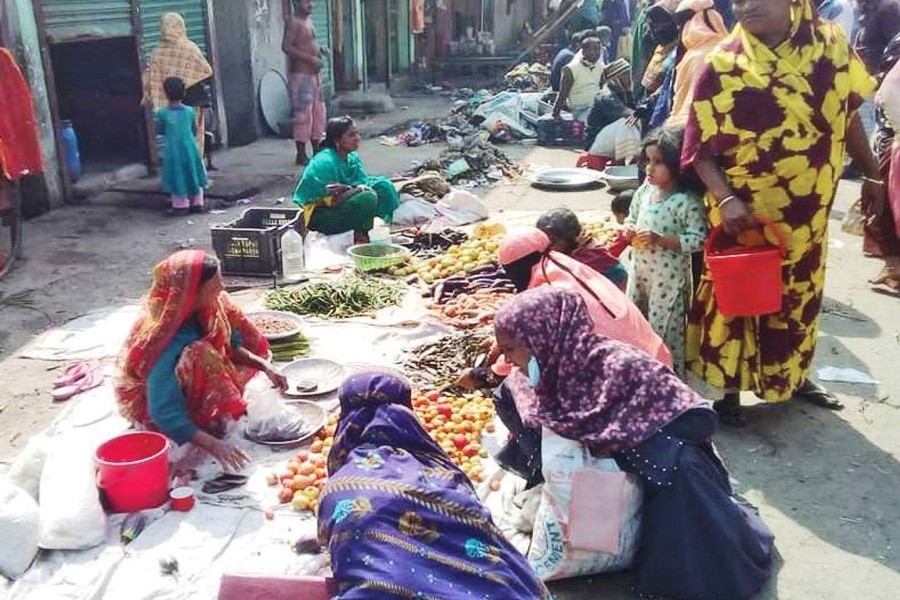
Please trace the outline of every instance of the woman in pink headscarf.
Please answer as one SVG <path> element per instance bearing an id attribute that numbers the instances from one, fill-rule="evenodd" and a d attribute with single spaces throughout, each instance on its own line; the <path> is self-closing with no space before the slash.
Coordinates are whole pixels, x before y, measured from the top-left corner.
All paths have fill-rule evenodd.
<path id="1" fill-rule="evenodd" d="M 584 300 L 594 325 L 594 331 L 642 350 L 666 366 L 672 367 L 672 354 L 638 309 L 615 284 L 593 269 L 563 254 L 550 250 L 550 238 L 538 228 L 529 228 L 505 237 L 499 248 L 500 262 L 520 292 L 545 285 L 567 289 L 580 295 Z"/>
<path id="2" fill-rule="evenodd" d="M 681 42 L 684 53 L 676 68 L 672 110 L 666 124 L 670 126 L 685 126 L 688 120 L 693 99 L 693 91 L 694 85 L 704 66 L 706 55 L 729 33 L 723 18 L 714 8 L 714 0 L 683 0 L 677 7 L 675 15 L 679 22 L 684 22 L 681 32 Z"/>

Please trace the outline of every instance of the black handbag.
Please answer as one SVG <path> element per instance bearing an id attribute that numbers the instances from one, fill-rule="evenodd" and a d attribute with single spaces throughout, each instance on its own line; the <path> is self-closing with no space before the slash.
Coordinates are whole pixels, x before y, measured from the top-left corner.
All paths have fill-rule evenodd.
<path id="1" fill-rule="evenodd" d="M 212 108 L 212 90 L 209 79 L 197 83 L 189 87 L 185 91 L 185 96 L 183 102 L 187 106 L 203 108 Z"/>

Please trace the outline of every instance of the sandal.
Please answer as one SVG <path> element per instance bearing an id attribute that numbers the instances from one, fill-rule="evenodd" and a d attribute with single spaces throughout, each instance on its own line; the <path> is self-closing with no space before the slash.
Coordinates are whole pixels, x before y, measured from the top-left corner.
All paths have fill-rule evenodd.
<path id="1" fill-rule="evenodd" d="M 746 427 L 747 423 L 746 418 L 739 404 L 736 404 L 731 401 L 725 399 L 721 399 L 713 403 L 713 408 L 718 415 L 720 424 L 724 426 L 735 428 L 741 428 Z"/>
<path id="2" fill-rule="evenodd" d="M 99 365 L 90 365 L 83 362 L 84 367 L 83 371 L 79 370 L 82 374 L 73 380 L 55 387 L 51 392 L 51 396 L 55 402 L 61 402 L 66 401 L 81 393 L 95 388 L 102 384 L 105 377 Z"/>
<path id="3" fill-rule="evenodd" d="M 794 392 L 794 397 L 819 407 L 834 411 L 843 410 L 844 406 L 842 402 L 831 392 L 822 386 L 808 379 Z"/>

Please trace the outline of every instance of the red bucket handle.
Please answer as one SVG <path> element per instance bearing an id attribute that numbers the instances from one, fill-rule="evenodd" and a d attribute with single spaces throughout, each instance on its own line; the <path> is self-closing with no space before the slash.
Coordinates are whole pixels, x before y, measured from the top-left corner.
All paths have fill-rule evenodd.
<path id="1" fill-rule="evenodd" d="M 786 256 L 787 252 L 786 242 L 784 237 L 772 221 L 764 217 L 752 215 L 752 218 L 765 229 L 767 229 L 772 232 L 778 241 L 777 248 L 783 260 Z M 713 243 L 724 230 L 722 226 L 718 225 L 713 228 L 707 238 L 705 245 L 705 253 L 715 255 L 713 248 Z"/>

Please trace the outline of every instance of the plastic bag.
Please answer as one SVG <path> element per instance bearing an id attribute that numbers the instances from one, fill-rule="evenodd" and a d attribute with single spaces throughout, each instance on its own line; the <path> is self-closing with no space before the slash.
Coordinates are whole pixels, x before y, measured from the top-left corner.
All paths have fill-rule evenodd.
<path id="1" fill-rule="evenodd" d="M 564 438 L 544 428 L 542 438 L 542 468 L 545 479 L 541 494 L 541 500 L 535 520 L 531 546 L 527 557 L 540 578 L 546 581 L 623 570 L 631 566 L 638 544 L 640 530 L 641 488 L 636 479 L 628 475 L 621 498 L 621 505 L 615 508 L 621 519 L 618 554 L 575 550 L 571 547 L 568 524 L 573 485 L 578 473 L 586 469 L 608 472 L 620 472 L 614 460 L 593 458 L 581 443 Z"/>
<path id="2" fill-rule="evenodd" d="M 284 402 L 279 391 L 273 388 L 263 389 L 263 384 L 258 384 L 254 382 L 249 385 L 246 393 L 248 406 L 246 432 L 252 439 L 264 442 L 283 442 L 295 440 L 311 433 L 311 426 L 302 416 L 298 410 Z"/>
<path id="3" fill-rule="evenodd" d="M 15 579 L 24 574 L 33 561 L 38 551 L 39 519 L 39 508 L 34 499 L 26 492 L 5 476 L 0 476 L 0 537 L 3 541 L 0 545 L 0 574 L 8 578 Z"/>
<path id="4" fill-rule="evenodd" d="M 440 215 L 438 210 L 430 203 L 414 198 L 412 198 L 401 203 L 399 207 L 393 212 L 393 224 L 402 227 L 410 227 L 422 225 L 430 222 Z"/>
<path id="5" fill-rule="evenodd" d="M 485 202 L 477 196 L 464 190 L 454 189 L 435 205 L 442 216 L 453 224 L 459 226 L 487 219 L 490 211 Z"/>
<path id="6" fill-rule="evenodd" d="M 319 232 L 309 231 L 305 237 L 304 250 L 305 268 L 312 271 L 323 270 L 337 266 L 341 266 L 351 263 L 345 251 L 353 244 L 353 232 L 351 231 L 331 236 L 327 236 Z"/>
<path id="7" fill-rule="evenodd" d="M 76 431 L 55 436 L 41 477 L 40 490 L 40 523 L 39 546 L 46 549 L 65 550 L 87 549 L 102 543 L 105 539 L 107 519 L 101 504 L 96 484 L 96 473 L 93 458 L 97 443 L 95 437 Z"/>
<path id="8" fill-rule="evenodd" d="M 16 458 L 6 475 L 18 486 L 27 493 L 36 501 L 38 501 L 41 477 L 47 457 L 47 451 L 50 441 L 47 433 L 40 433 L 30 439 L 24 449 Z"/>

